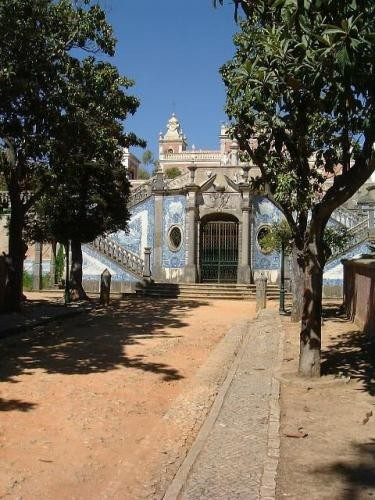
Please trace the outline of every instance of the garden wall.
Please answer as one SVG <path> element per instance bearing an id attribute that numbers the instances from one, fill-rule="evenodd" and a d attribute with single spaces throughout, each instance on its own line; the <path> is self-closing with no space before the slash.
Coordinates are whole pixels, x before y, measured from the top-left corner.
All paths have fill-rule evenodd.
<path id="1" fill-rule="evenodd" d="M 375 339 L 375 259 L 355 259 L 353 260 L 343 260 L 344 270 L 344 304 L 348 317 L 357 323 L 360 328 Z"/>

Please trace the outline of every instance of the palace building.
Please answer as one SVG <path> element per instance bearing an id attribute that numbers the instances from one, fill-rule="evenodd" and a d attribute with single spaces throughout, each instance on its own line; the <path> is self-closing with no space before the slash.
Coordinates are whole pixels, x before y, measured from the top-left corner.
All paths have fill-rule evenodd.
<path id="1" fill-rule="evenodd" d="M 159 135 L 159 168 L 155 176 L 148 180 L 134 182 L 129 202 L 131 216 L 128 233 L 121 231 L 84 246 L 84 276 L 86 281 L 96 280 L 105 267 L 111 271 L 113 280 L 127 283 L 139 281 L 143 274 L 157 282 L 168 283 L 251 283 L 261 274 L 265 275 L 270 283 L 276 283 L 279 277 L 280 253 L 271 251 L 262 245 L 262 237 L 272 224 L 280 219 L 281 213 L 263 194 L 252 189 L 248 179 L 257 177 L 260 173 L 257 168 L 249 164 L 241 162 L 238 144 L 229 137 L 223 124 L 220 129 L 218 150 L 199 150 L 192 146 L 189 150 L 187 139 L 176 116 L 172 114 L 166 125 L 166 132 Z M 368 225 L 368 214 L 361 212 L 353 203 L 336 211 L 330 223 L 339 227 L 353 228 Z M 335 286 L 342 282 L 341 256 L 327 264 L 326 283 Z M 364 228 L 345 256 L 356 255 L 367 251 L 367 234 Z"/>

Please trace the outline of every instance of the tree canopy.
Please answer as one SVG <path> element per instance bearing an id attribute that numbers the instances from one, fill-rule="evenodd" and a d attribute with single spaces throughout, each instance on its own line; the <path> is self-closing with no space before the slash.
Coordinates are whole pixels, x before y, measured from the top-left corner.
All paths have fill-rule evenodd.
<path id="1" fill-rule="evenodd" d="M 374 170 L 373 146 L 375 138 L 375 88 L 374 84 L 375 52 L 375 3 L 362 0 L 351 0 L 347 2 L 336 0 L 254 0 L 234 3 L 243 7 L 246 17 L 234 39 L 236 50 L 235 57 L 220 70 L 227 88 L 227 112 L 232 122 L 232 133 L 237 139 L 245 157 L 259 167 L 262 177 L 254 182 L 254 187 L 262 187 L 270 198 L 282 211 L 291 229 L 298 265 L 305 274 L 305 313 L 302 324 L 301 349 L 306 355 L 299 368 L 305 374 L 319 374 L 321 291 L 323 266 L 329 254 L 323 239 L 324 229 L 333 211 L 352 196 Z"/>
<path id="2" fill-rule="evenodd" d="M 6 293 L 6 309 L 19 309 L 22 289 L 22 272 L 24 253 L 24 232 L 34 205 L 49 190 L 57 189 L 63 185 L 62 177 L 70 188 L 81 179 L 82 166 L 90 165 L 90 173 L 94 170 L 91 160 L 96 159 L 98 165 L 113 165 L 116 160 L 118 146 L 128 146 L 138 141 L 134 134 L 126 134 L 123 129 L 122 120 L 137 109 L 138 101 L 133 97 L 127 96 L 125 92 L 132 82 L 120 76 L 116 68 L 107 63 L 97 61 L 98 54 L 114 55 L 115 40 L 103 10 L 89 0 L 78 2 L 70 0 L 6 0 L 0 4 L 0 173 L 4 176 L 11 202 L 9 229 L 8 279 Z M 82 59 L 86 53 L 93 56 Z M 100 99 L 105 100 L 106 105 L 101 104 Z"/>

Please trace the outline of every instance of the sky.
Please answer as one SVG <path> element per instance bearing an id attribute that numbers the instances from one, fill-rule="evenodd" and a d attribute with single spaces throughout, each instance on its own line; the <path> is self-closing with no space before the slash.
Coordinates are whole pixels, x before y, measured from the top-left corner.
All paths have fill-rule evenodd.
<path id="1" fill-rule="evenodd" d="M 219 74 L 219 67 L 234 55 L 232 38 L 236 28 L 233 16 L 233 5 L 230 0 L 222 7 L 215 9 L 211 0 L 102 0 L 102 5 L 106 10 L 118 42 L 116 54 L 112 61 L 119 69 L 120 73 L 134 80 L 136 84 L 128 91 L 139 98 L 141 103 L 136 114 L 126 120 L 126 131 L 132 131 L 147 141 L 147 146 L 157 158 L 159 132 L 165 132 L 168 119 L 175 112 L 187 137 L 189 149 L 194 144 L 197 149 L 219 149 L 219 125 L 227 119 L 224 111 L 225 99 L 225 89 Z M 144 151 L 135 148 L 134 152 L 140 159 Z"/>

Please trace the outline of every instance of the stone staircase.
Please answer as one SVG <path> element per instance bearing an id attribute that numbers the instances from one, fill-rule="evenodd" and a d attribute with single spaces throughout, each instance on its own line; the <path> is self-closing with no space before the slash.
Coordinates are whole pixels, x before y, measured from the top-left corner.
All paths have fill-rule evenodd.
<path id="1" fill-rule="evenodd" d="M 194 284 L 188 283 L 181 283 L 177 284 L 169 283 L 161 283 L 151 282 L 137 288 L 137 295 L 142 297 L 163 298 L 193 300 L 215 300 L 219 299 L 238 300 L 255 300 L 256 294 L 255 284 L 224 284 L 198 283 Z M 267 300 L 279 300 L 279 289 L 277 285 L 269 285 L 267 288 Z M 286 300 L 291 300 L 291 293 L 286 293 Z"/>
<path id="2" fill-rule="evenodd" d="M 139 256 L 131 252 L 120 245 L 109 236 L 100 236 L 87 245 L 90 246 L 111 260 L 126 271 L 131 274 L 136 278 L 141 280 L 143 278 L 144 262 Z"/>

